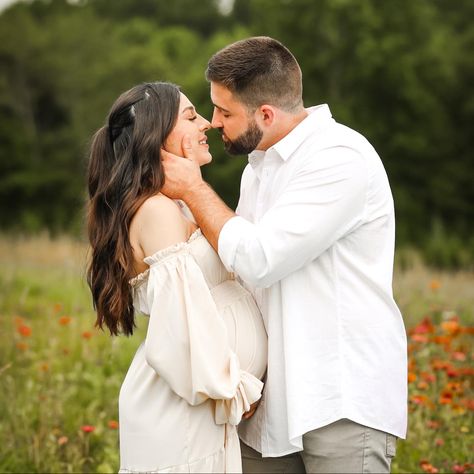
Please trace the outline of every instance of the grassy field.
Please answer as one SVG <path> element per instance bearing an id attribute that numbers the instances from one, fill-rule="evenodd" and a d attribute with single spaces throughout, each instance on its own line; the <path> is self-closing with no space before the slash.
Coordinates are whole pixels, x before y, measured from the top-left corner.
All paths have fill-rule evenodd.
<path id="1" fill-rule="evenodd" d="M 46 237 L 32 239 L 0 239 L 0 472 L 116 472 L 118 468 L 118 431 L 117 398 L 120 385 L 134 352 L 143 338 L 146 321 L 142 318 L 136 335 L 131 338 L 111 338 L 93 328 L 94 316 L 84 276 L 87 255 L 85 245 L 64 238 L 53 241 Z M 407 440 L 400 442 L 392 472 L 474 472 L 473 397 L 474 275 L 470 273 L 455 274 L 431 271 L 420 264 L 415 256 L 404 256 L 402 265 L 397 266 L 394 282 L 395 295 L 404 316 L 409 338 L 409 431 Z"/>

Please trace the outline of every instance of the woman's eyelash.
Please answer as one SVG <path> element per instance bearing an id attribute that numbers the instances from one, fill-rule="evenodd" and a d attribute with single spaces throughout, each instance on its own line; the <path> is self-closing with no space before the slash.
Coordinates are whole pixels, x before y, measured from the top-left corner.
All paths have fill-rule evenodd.
<path id="1" fill-rule="evenodd" d="M 189 120 L 193 121 L 197 119 L 197 116 L 192 116 L 194 117 L 190 117 Z"/>

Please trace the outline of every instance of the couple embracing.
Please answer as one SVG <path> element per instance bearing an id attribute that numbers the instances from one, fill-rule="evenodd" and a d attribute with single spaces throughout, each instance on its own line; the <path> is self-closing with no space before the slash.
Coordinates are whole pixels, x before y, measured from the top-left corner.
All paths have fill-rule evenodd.
<path id="1" fill-rule="evenodd" d="M 210 58 L 206 73 L 214 110 L 211 123 L 199 115 L 188 98 L 173 84 L 158 82 L 139 85 L 122 94 L 113 105 L 105 124 L 93 138 L 88 172 L 89 198 L 88 229 L 92 252 L 88 276 L 99 325 L 114 334 L 133 334 L 135 311 L 150 316 L 146 337 L 137 351 L 121 388 L 119 400 L 121 472 L 339 472 L 389 472 L 397 438 L 405 438 L 407 413 L 406 340 L 402 317 L 393 299 L 394 208 L 389 183 L 379 155 L 362 135 L 334 121 L 327 105 L 304 108 L 302 97 L 302 74 L 296 59 L 284 45 L 269 37 L 252 37 L 227 46 Z M 206 130 L 217 127 L 228 153 L 250 155 L 242 177 L 239 204 L 234 213 L 201 177 L 200 167 L 213 160 L 206 142 Z"/>

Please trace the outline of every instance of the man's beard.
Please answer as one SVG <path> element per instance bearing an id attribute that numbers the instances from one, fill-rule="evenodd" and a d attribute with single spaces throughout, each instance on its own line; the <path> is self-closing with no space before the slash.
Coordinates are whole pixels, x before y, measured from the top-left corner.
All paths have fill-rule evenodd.
<path id="1" fill-rule="evenodd" d="M 226 140 L 223 140 L 225 149 L 229 154 L 236 155 L 243 155 L 248 154 L 255 150 L 257 146 L 260 142 L 263 136 L 263 132 L 258 126 L 255 120 L 252 120 L 249 125 L 246 131 L 233 140 L 232 141 L 226 137 Z M 224 130 L 220 129 L 221 136 Z"/>

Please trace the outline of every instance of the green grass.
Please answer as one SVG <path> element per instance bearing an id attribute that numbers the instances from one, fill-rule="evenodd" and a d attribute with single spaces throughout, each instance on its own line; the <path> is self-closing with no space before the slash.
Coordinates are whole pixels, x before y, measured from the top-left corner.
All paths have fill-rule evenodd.
<path id="1" fill-rule="evenodd" d="M 56 241 L 42 237 L 34 239 L 0 239 L 0 472 L 116 472 L 118 468 L 117 398 L 120 386 L 134 353 L 144 336 L 147 320 L 140 318 L 137 333 L 131 338 L 113 338 L 93 328 L 94 314 L 84 276 L 86 257 L 85 245 L 63 238 Z M 415 256 L 408 262 L 404 256 L 403 268 L 398 266 L 394 282 L 394 291 L 410 333 L 410 411 L 408 439 L 398 443 L 398 452 L 393 464 L 392 472 L 473 472 L 473 425 L 472 360 L 474 305 L 474 274 L 433 272 L 419 264 Z M 85 432 L 86 426 L 93 426 L 93 431 Z"/>

